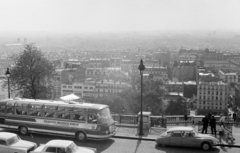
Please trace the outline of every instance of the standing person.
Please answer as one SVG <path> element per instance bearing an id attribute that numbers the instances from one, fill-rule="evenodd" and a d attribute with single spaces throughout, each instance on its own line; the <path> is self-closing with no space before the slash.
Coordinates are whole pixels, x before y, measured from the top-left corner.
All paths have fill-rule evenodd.
<path id="1" fill-rule="evenodd" d="M 224 136 L 224 126 L 223 122 L 221 123 L 220 123 L 219 136 L 219 140 L 220 144 L 222 144 L 222 140 Z"/>
<path id="2" fill-rule="evenodd" d="M 185 124 L 186 127 L 187 125 L 187 123 L 188 117 L 186 113 L 184 116 Z"/>
<path id="3" fill-rule="evenodd" d="M 208 117 L 208 115 L 204 115 L 206 116 L 202 119 L 203 126 L 202 131 L 202 135 L 204 132 L 205 130 L 205 134 L 207 134 L 207 130 L 209 122 Z"/>
<path id="4" fill-rule="evenodd" d="M 213 136 L 213 132 L 214 133 L 216 137 L 216 120 L 214 116 L 212 115 L 211 119 L 210 120 L 211 132 Z"/>
<path id="5" fill-rule="evenodd" d="M 225 128 L 225 116 L 223 116 L 222 112 L 220 115 L 220 120 L 219 118 L 220 126 L 222 123 Z"/>
<path id="6" fill-rule="evenodd" d="M 236 116 L 237 116 L 235 112 L 233 114 L 233 121 L 236 122 Z"/>

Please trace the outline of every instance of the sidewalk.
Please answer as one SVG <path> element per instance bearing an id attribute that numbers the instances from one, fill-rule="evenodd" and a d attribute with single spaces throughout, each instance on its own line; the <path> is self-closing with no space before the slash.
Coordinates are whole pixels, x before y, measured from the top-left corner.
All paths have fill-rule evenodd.
<path id="1" fill-rule="evenodd" d="M 143 136 L 139 136 L 138 134 L 138 130 L 137 126 L 133 125 L 129 125 L 125 124 L 126 125 L 120 124 L 122 125 L 117 125 L 116 131 L 116 135 L 114 137 L 118 138 L 129 139 L 133 139 L 151 141 L 155 141 L 158 136 L 166 131 L 166 128 L 157 127 L 151 127 L 151 129 L 149 130 L 145 130 L 143 131 L 144 135 Z M 220 145 L 220 144 L 216 146 L 229 147 L 239 147 L 240 149 L 240 127 L 237 127 L 233 126 L 232 133 L 233 131 L 233 136 L 235 139 L 234 143 L 223 141 L 223 144 Z M 175 126 L 172 126 L 167 128 L 168 129 Z M 195 130 L 196 129 L 199 127 L 195 126 Z"/>

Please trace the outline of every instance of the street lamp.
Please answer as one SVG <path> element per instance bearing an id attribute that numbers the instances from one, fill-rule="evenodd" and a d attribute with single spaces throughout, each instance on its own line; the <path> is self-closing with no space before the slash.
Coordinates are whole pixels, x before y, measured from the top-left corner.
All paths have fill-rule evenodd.
<path id="1" fill-rule="evenodd" d="M 140 125 L 139 134 L 140 136 L 144 135 L 143 130 L 143 123 L 142 108 L 142 95 L 143 87 L 142 83 L 143 75 L 143 70 L 145 70 L 145 66 L 143 65 L 143 61 L 141 58 L 140 63 L 140 64 L 138 68 L 140 70 L 141 80 L 141 108 L 140 121 Z"/>
<path id="2" fill-rule="evenodd" d="M 5 74 L 8 80 L 8 98 L 10 98 L 10 87 L 9 80 L 11 73 L 9 68 L 7 68 L 7 70 Z"/>

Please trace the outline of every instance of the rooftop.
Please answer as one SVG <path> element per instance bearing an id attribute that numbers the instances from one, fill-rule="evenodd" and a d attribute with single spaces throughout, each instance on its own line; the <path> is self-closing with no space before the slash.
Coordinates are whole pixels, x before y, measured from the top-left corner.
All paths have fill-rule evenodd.
<path id="1" fill-rule="evenodd" d="M 238 72 L 228 69 L 222 69 L 218 70 L 221 71 L 226 74 L 231 75 L 236 75 L 237 73 Z"/>

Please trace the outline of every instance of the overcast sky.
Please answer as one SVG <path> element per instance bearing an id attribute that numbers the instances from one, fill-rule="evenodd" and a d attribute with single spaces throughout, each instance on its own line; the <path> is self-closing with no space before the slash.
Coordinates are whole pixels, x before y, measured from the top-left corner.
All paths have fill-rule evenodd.
<path id="1" fill-rule="evenodd" d="M 240 0 L 0 0 L 0 32 L 17 31 L 32 31 L 75 32 L 111 32 L 134 31 L 165 30 L 165 29 L 176 30 L 215 29 L 240 29 Z"/>

